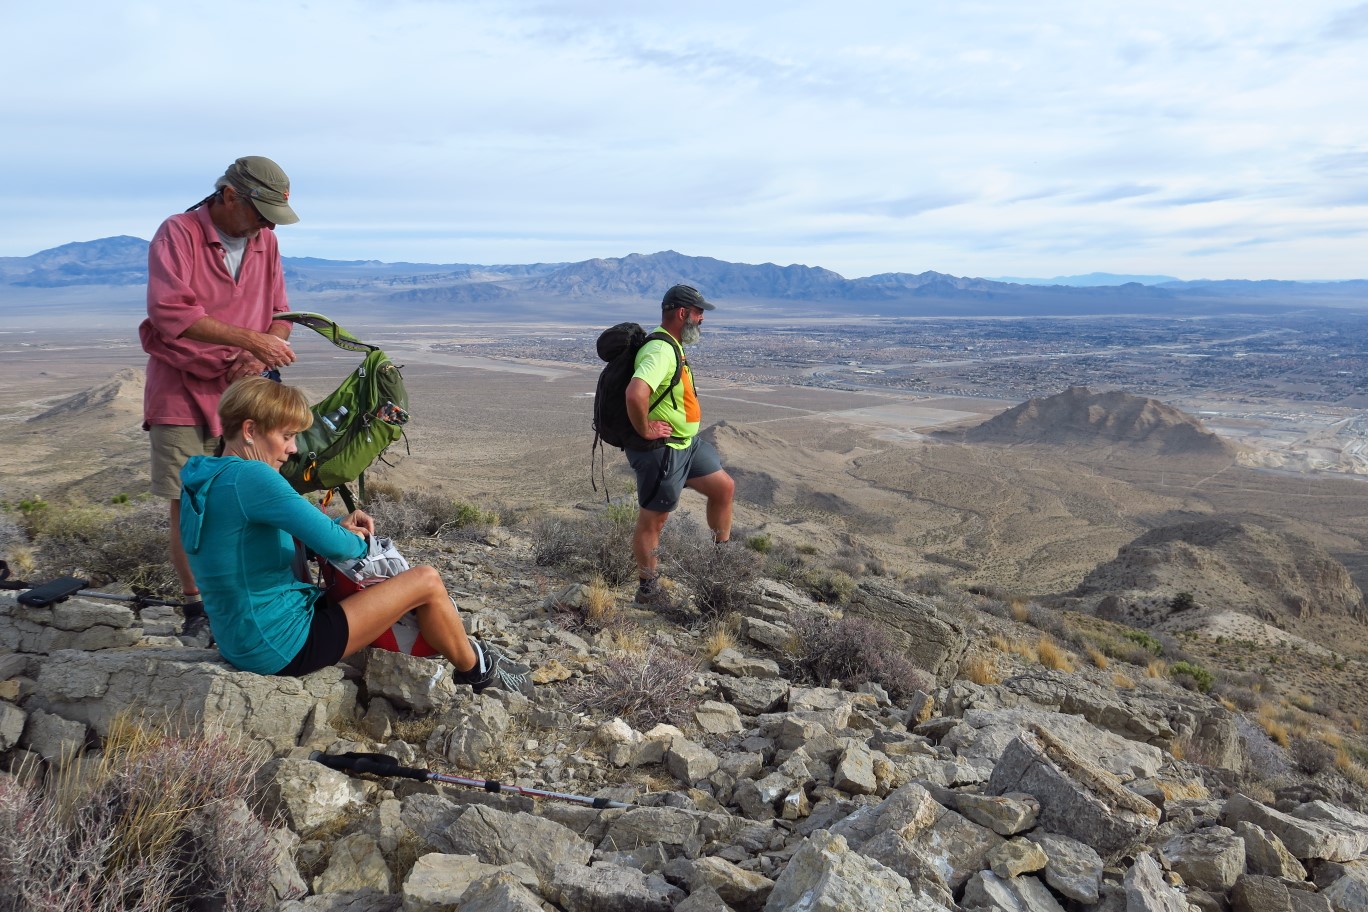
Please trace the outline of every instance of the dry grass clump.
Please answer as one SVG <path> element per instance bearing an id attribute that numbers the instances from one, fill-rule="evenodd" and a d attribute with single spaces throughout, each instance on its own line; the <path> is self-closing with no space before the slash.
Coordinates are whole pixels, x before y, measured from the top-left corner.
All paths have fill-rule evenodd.
<path id="1" fill-rule="evenodd" d="M 381 490 L 369 489 L 365 507 L 375 520 L 378 534 L 397 539 L 427 537 L 466 540 L 482 537 L 494 526 L 499 524 L 499 514 L 431 491 L 394 489 L 387 486 Z"/>
<path id="2" fill-rule="evenodd" d="M 1258 724 L 1269 738 L 1280 747 L 1289 748 L 1291 741 L 1291 734 L 1286 724 L 1278 718 L 1278 709 L 1269 703 L 1265 703 L 1260 707 L 1256 720 Z"/>
<path id="3" fill-rule="evenodd" d="M 1074 667 L 1071 654 L 1058 645 L 1052 638 L 1042 633 L 1036 647 L 1036 651 L 1040 664 L 1048 668 L 1064 672 L 1074 672 Z"/>
<path id="4" fill-rule="evenodd" d="M 209 907 L 237 912 L 274 908 L 277 902 L 268 880 L 275 867 L 276 847 L 264 825 L 248 809 L 259 761 L 226 736 L 179 738 L 122 720 L 115 723 L 99 761 L 69 762 L 45 780 L 0 777 L 0 896 L 15 903 L 11 908 L 44 912 L 158 912 Z"/>
<path id="5" fill-rule="evenodd" d="M 931 675 L 912 664 L 894 644 L 886 626 L 874 620 L 852 616 L 835 618 L 819 611 L 800 612 L 794 619 L 795 653 L 791 658 L 796 673 L 811 682 L 825 687 L 832 679 L 841 680 L 843 688 L 854 689 L 867 682 L 878 683 L 896 700 L 919 691 L 930 692 L 935 685 Z"/>
<path id="6" fill-rule="evenodd" d="M 1168 677 L 1168 670 L 1167 663 L 1162 660 L 1155 659 L 1149 662 L 1145 667 L 1144 677 L 1154 679 L 1163 679 Z"/>
<path id="7" fill-rule="evenodd" d="M 596 629 L 603 629 L 611 625 L 617 618 L 617 599 L 613 590 L 601 576 L 595 576 L 587 585 L 583 609 L 584 621 L 586 625 Z"/>
<path id="8" fill-rule="evenodd" d="M 1130 689 L 1136 687 L 1136 683 L 1124 673 L 1118 671 L 1113 674 L 1111 679 L 1114 686 L 1123 689 Z"/>
<path id="9" fill-rule="evenodd" d="M 724 618 L 714 619 L 708 626 L 704 634 L 701 646 L 702 656 L 707 661 L 714 660 L 719 653 L 727 649 L 735 649 L 738 642 L 737 638 L 739 631 L 739 615 L 732 614 Z"/>
<path id="10" fill-rule="evenodd" d="M 1089 662 L 1095 667 L 1101 670 L 1107 669 L 1110 665 L 1110 660 L 1108 656 L 1094 645 L 1087 645 L 1085 649 Z"/>
<path id="11" fill-rule="evenodd" d="M 1026 623 L 1030 620 L 1031 616 L 1028 603 L 1024 599 L 1018 598 L 1013 598 L 1008 602 L 1009 611 L 1012 619 L 1020 623 Z"/>
<path id="12" fill-rule="evenodd" d="M 676 649 L 652 644 L 642 652 L 620 653 L 610 656 L 594 674 L 584 679 L 567 692 L 567 697 L 577 710 L 608 717 L 619 716 L 639 730 L 659 723 L 683 724 L 689 719 L 697 701 L 691 690 L 697 670 L 696 662 Z"/>
<path id="13" fill-rule="evenodd" d="M 90 579 L 96 586 L 117 582 L 136 590 L 158 595 L 170 595 L 178 591 L 178 582 L 169 561 L 168 540 L 169 517 L 164 502 L 157 500 L 115 505 L 50 505 L 30 517 L 37 554 L 35 576 L 54 576 L 70 574 Z"/>
<path id="14" fill-rule="evenodd" d="M 959 671 L 960 677 L 965 678 L 976 684 L 983 685 L 994 685 L 1002 682 L 1002 678 L 995 659 L 992 655 L 983 653 L 976 653 L 965 658 L 961 663 Z"/>

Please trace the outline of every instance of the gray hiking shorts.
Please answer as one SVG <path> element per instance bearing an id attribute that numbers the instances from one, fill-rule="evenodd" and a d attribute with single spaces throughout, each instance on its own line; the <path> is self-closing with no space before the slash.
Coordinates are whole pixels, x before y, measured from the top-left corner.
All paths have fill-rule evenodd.
<path id="1" fill-rule="evenodd" d="M 695 437 L 687 448 L 678 449 L 666 446 L 651 450 L 625 450 L 628 460 L 637 475 L 638 504 L 644 509 L 660 512 L 672 512 L 677 506 L 683 489 L 689 480 L 706 476 L 722 470 L 720 459 L 714 447 L 707 441 Z"/>

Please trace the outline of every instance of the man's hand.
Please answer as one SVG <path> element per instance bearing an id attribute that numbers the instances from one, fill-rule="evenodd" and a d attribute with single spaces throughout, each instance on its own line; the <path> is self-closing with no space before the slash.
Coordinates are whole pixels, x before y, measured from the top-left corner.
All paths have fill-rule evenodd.
<path id="1" fill-rule="evenodd" d="M 259 375 L 267 369 L 264 364 L 248 352 L 244 350 L 238 354 L 230 365 L 227 374 L 227 381 L 231 383 L 243 377 Z"/>
<path id="2" fill-rule="evenodd" d="M 364 538 L 365 537 L 374 535 L 374 519 L 361 510 L 355 510 L 339 522 L 341 526 Z"/>
<path id="3" fill-rule="evenodd" d="M 258 369 L 258 374 L 261 369 L 272 368 L 278 369 L 294 362 L 295 355 L 288 341 L 268 333 L 251 332 L 246 344 L 241 346 L 256 359 L 263 367 Z"/>
<path id="4" fill-rule="evenodd" d="M 646 426 L 647 433 L 642 435 L 644 439 L 651 440 L 670 438 L 673 434 L 673 429 L 669 422 L 656 420 L 656 421 L 647 421 Z"/>

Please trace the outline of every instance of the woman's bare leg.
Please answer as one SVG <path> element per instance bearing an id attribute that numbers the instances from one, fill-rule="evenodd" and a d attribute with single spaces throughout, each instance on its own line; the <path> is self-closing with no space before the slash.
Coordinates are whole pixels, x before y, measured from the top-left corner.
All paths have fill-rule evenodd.
<path id="1" fill-rule="evenodd" d="M 348 619 L 349 635 L 344 656 L 349 656 L 368 646 L 408 611 L 416 609 L 420 631 L 427 642 L 450 661 L 457 671 L 468 671 L 476 665 L 476 658 L 457 611 L 447 592 L 438 572 L 430 566 L 418 566 L 346 598 L 340 604 Z"/>

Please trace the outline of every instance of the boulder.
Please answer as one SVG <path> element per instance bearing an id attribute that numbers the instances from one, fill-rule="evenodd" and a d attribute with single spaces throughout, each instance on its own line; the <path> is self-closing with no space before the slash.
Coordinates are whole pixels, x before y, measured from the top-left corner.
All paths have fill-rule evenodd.
<path id="1" fill-rule="evenodd" d="M 1038 829 L 1026 835 L 1026 838 L 1038 844 L 1046 852 L 1045 879 L 1047 884 L 1062 895 L 1086 905 L 1095 904 L 1099 899 L 1104 865 L 1100 856 L 1088 845 L 1065 836 L 1044 832 Z"/>
<path id="2" fill-rule="evenodd" d="M 734 649 L 729 648 L 721 651 L 711 660 L 712 669 L 725 675 L 740 678 L 753 678 L 769 680 L 781 679 L 781 670 L 774 660 L 747 656 Z M 787 681 L 783 681 L 785 688 L 787 688 Z"/>
<path id="3" fill-rule="evenodd" d="M 588 864 L 594 847 L 568 827 L 529 813 L 508 813 L 478 804 L 466 809 L 445 832 L 446 839 L 456 853 L 474 855 L 486 864 L 501 865 L 525 863 L 535 871 L 543 884 L 548 884 L 559 864 Z"/>
<path id="4" fill-rule="evenodd" d="M 1235 834 L 1242 839 L 1245 845 L 1246 869 L 1251 875 L 1260 875 L 1291 880 L 1305 880 L 1307 875 L 1306 869 L 1292 854 L 1277 836 L 1248 821 L 1239 821 L 1235 827 Z"/>
<path id="5" fill-rule="evenodd" d="M 880 864 L 849 849 L 844 839 L 820 829 L 802 842 L 779 876 L 764 908 L 765 912 L 791 912 L 800 908 L 805 912 L 882 912 L 892 909 L 909 912 L 944 912 L 944 908 L 915 893 L 907 880 Z"/>
<path id="6" fill-rule="evenodd" d="M 316 894 L 372 889 L 384 893 L 391 893 L 392 887 L 390 871 L 376 841 L 370 836 L 360 833 L 355 833 L 343 837 L 333 844 L 327 867 L 314 881 L 313 889 Z"/>
<path id="7" fill-rule="evenodd" d="M 1200 829 L 1191 833 L 1176 836 L 1164 843 L 1161 849 L 1161 856 L 1166 866 L 1182 877 L 1184 882 L 1208 892 L 1223 893 L 1233 887 L 1237 878 L 1245 872 L 1245 842 L 1227 827 L 1217 826 Z"/>
<path id="8" fill-rule="evenodd" d="M 1290 889 L 1286 883 L 1278 878 L 1263 875 L 1245 874 L 1239 877 L 1230 893 L 1230 912 L 1331 912 L 1333 906 L 1326 896 L 1299 889 Z M 1341 912 L 1350 912 L 1346 908 Z"/>
<path id="9" fill-rule="evenodd" d="M 182 735 L 232 731 L 266 743 L 275 752 L 296 748 L 317 706 L 322 705 L 325 718 L 348 718 L 355 712 L 355 686 L 343 680 L 343 670 L 332 666 L 301 678 L 260 675 L 234 670 L 215 651 L 170 647 L 86 651 L 62 650 L 42 661 L 27 706 L 87 724 L 101 737 L 107 736 L 114 719 L 131 708 Z"/>
<path id="10" fill-rule="evenodd" d="M 1155 806 L 1125 789 L 1116 777 L 1074 753 L 1043 729 L 1037 727 L 1033 733 L 1023 733 L 1011 742 L 993 771 L 986 792 L 997 795 L 1015 792 L 1030 793 L 1040 804 L 1039 825 L 1047 831 L 1066 835 L 1092 846 L 1105 857 L 1120 854 L 1135 842 L 1144 840 L 1157 826 L 1161 814 Z"/>
<path id="11" fill-rule="evenodd" d="M 441 657 L 425 658 L 377 649 L 366 650 L 365 684 L 369 695 L 383 697 L 393 706 L 418 712 L 429 712 L 444 707 L 455 698 L 456 692 L 449 664 Z"/>
<path id="12" fill-rule="evenodd" d="M 717 701 L 704 701 L 695 709 L 695 719 L 702 730 L 710 734 L 729 734 L 744 731 L 737 706 Z"/>
<path id="13" fill-rule="evenodd" d="M 1308 814 L 1320 814 L 1324 819 L 1306 819 L 1278 811 L 1240 793 L 1227 800 L 1220 816 L 1221 825 L 1235 827 L 1242 821 L 1252 823 L 1277 836 L 1292 854 L 1300 860 L 1319 859 L 1331 861 L 1347 861 L 1358 857 L 1368 850 L 1368 829 L 1358 829 L 1337 819 L 1327 805 L 1307 811 L 1307 805 L 1299 809 Z"/>
<path id="14" fill-rule="evenodd" d="M 847 616 L 862 617 L 882 623 L 888 628 L 896 650 L 917 666 L 933 674 L 941 686 L 947 686 L 954 680 L 968 644 L 967 633 L 961 624 L 943 615 L 930 600 L 905 593 L 884 582 L 867 579 L 860 583 L 846 607 Z"/>
<path id="15" fill-rule="evenodd" d="M 1140 853 L 1124 878 L 1125 912 L 1188 912 L 1188 904 L 1181 894 L 1166 882 L 1158 862 L 1148 853 Z"/>
<path id="16" fill-rule="evenodd" d="M 514 881 L 525 885 L 537 886 L 537 875 L 525 865 L 502 866 L 483 863 L 473 855 L 457 854 L 427 854 L 420 857 L 414 864 L 402 886 L 404 912 L 443 912 L 464 899 L 472 885 L 493 874 L 504 872 Z"/>
<path id="17" fill-rule="evenodd" d="M 745 870 L 722 858 L 711 856 L 698 859 L 692 863 L 688 880 L 690 895 L 704 888 L 712 889 L 725 902 L 740 912 L 758 912 L 764 905 L 774 887 L 774 881 L 757 873 Z"/>
<path id="18" fill-rule="evenodd" d="M 508 870 L 501 870 L 487 876 L 469 886 L 462 896 L 458 907 L 442 906 L 442 912 L 459 907 L 460 912 L 544 912 L 544 905 L 539 896 L 530 889 Z M 414 912 L 405 898 L 404 912 Z"/>
<path id="19" fill-rule="evenodd" d="M 775 675 L 771 677 L 752 676 L 719 679 L 718 684 L 726 700 L 744 715 L 755 716 L 771 712 L 787 700 L 790 686 L 788 680 L 778 677 L 776 665 Z"/>
<path id="20" fill-rule="evenodd" d="M 986 860 L 992 873 L 1005 880 L 1036 872 L 1045 867 L 1048 861 L 1048 857 L 1040 844 L 1018 837 L 997 846 L 986 855 Z"/>
<path id="21" fill-rule="evenodd" d="M 280 814 L 293 831 L 303 834 L 335 820 L 363 805 L 369 792 L 376 788 L 373 784 L 358 780 L 311 760 L 291 758 L 279 758 L 267 762 L 258 773 L 258 781 L 263 783 L 263 806 L 267 813 Z"/>
<path id="22" fill-rule="evenodd" d="M 546 896 L 568 912 L 671 912 L 677 902 L 684 898 L 684 892 L 670 884 L 658 874 L 646 874 L 634 868 L 611 864 L 597 864 L 592 867 L 562 863 L 555 868 L 554 875 L 546 890 Z"/>
<path id="23" fill-rule="evenodd" d="M 981 871 L 967 882 L 961 905 L 965 910 L 988 912 L 1064 912 L 1063 908 L 1044 885 L 1034 877 L 1003 878 L 992 871 Z"/>
<path id="24" fill-rule="evenodd" d="M 29 749 L 50 763 L 58 763 L 75 756 L 85 749 L 88 735 L 88 728 L 84 723 L 68 719 L 56 714 L 35 709 L 27 717 L 18 745 Z"/>

